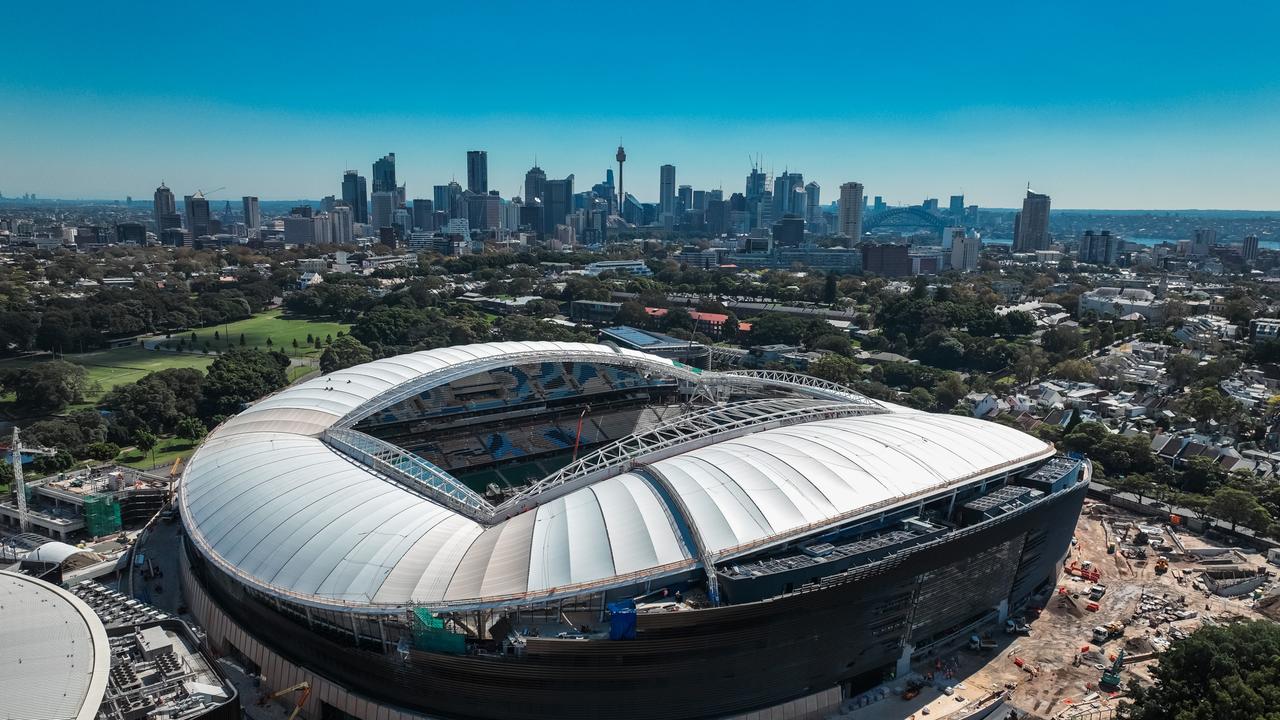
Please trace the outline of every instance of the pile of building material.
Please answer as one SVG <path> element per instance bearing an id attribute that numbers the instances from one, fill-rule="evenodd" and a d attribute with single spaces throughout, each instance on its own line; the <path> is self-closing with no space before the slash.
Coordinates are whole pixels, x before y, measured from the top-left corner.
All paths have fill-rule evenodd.
<path id="1" fill-rule="evenodd" d="M 1166 623 L 1195 618 L 1198 613 L 1188 609 L 1186 599 L 1183 595 L 1171 594 L 1163 594 L 1157 595 L 1144 591 L 1141 595 L 1132 617 L 1134 625 L 1144 623 L 1154 628 Z"/>

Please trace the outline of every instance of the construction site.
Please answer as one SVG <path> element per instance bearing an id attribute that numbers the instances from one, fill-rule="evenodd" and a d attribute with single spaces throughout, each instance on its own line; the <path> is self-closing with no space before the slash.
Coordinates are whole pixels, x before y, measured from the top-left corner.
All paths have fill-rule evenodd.
<path id="1" fill-rule="evenodd" d="M 1090 500 L 1084 507 L 1057 591 L 1046 605 L 1004 624 L 976 629 L 968 641 L 914 666 L 910 675 L 894 678 L 875 690 L 845 701 L 836 717 L 864 720 L 899 720 L 942 717 L 969 720 L 1012 717 L 1063 720 L 1104 720 L 1113 717 L 1131 679 L 1151 683 L 1151 670 L 1170 643 L 1208 625 L 1255 619 L 1280 620 L 1280 592 L 1265 556 L 1252 549 L 1210 541 L 1164 518 L 1163 522 Z"/>

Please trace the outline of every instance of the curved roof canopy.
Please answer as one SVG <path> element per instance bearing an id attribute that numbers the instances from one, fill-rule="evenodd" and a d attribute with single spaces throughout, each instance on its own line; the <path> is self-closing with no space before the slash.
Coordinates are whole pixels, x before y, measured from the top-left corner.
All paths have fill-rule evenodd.
<path id="1" fill-rule="evenodd" d="M 324 439 L 327 429 L 342 427 L 377 403 L 392 401 L 405 385 L 422 392 L 424 374 L 449 383 L 453 366 L 475 371 L 523 362 L 570 359 L 633 365 L 687 379 L 699 376 L 667 359 L 600 345 L 532 342 L 476 345 L 426 351 L 368 363 L 293 386 L 252 406 L 214 431 L 185 468 L 180 501 L 192 540 L 213 563 L 252 587 L 305 604 L 376 611 L 421 604 L 431 607 L 493 605 L 556 596 L 666 575 L 856 515 L 861 511 L 1052 455 L 1052 446 L 1010 428 L 965 417 L 926 414 L 888 406 L 882 413 L 814 421 L 777 427 L 671 454 L 641 470 L 619 473 L 554 496 L 529 511 L 483 523 L 338 451 Z"/>
<path id="2" fill-rule="evenodd" d="M 4 608 L 0 628 L 0 717 L 30 720 L 91 720 L 97 716 L 107 685 L 111 654 L 105 627 L 90 607 L 66 590 L 29 576 L 0 571 L 0 607 Z"/>

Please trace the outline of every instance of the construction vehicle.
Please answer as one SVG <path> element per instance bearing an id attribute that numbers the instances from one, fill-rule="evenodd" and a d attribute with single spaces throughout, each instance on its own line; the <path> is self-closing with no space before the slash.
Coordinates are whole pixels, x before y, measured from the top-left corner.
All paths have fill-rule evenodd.
<path id="1" fill-rule="evenodd" d="M 1105 584 L 1095 584 L 1090 589 L 1089 594 L 1089 598 L 1094 601 L 1098 601 L 1105 595 L 1107 588 Z"/>
<path id="2" fill-rule="evenodd" d="M 976 634 L 972 634 L 969 640 L 969 649 L 978 652 L 985 652 L 993 650 L 997 647 L 997 643 L 994 639 L 981 637 Z"/>
<path id="3" fill-rule="evenodd" d="M 1070 575 L 1095 583 L 1099 581 L 1100 577 L 1100 572 L 1087 561 L 1083 565 L 1074 561 L 1065 568 L 1065 572 Z"/>
<path id="4" fill-rule="evenodd" d="M 1123 667 L 1125 655 L 1125 651 L 1121 650 L 1117 655 L 1112 665 L 1103 672 L 1099 686 L 1101 689 L 1112 690 L 1119 689 L 1121 682 L 1121 678 L 1120 673 Z"/>
<path id="5" fill-rule="evenodd" d="M 1169 566 L 1167 557 L 1162 556 L 1157 559 L 1154 567 L 1154 571 L 1157 575 L 1161 575 L 1168 571 Z"/>
<path id="6" fill-rule="evenodd" d="M 263 705 L 269 702 L 292 692 L 301 691 L 296 704 L 291 714 L 289 715 L 288 720 L 295 720 L 295 719 L 308 699 L 311 692 L 311 683 L 304 681 L 297 684 L 264 696 L 260 697 L 258 704 Z"/>
<path id="7" fill-rule="evenodd" d="M 1011 635 L 1029 635 L 1031 630 L 1029 625 L 1019 619 L 1010 618 L 1006 621 L 1005 632 Z"/>
<path id="8" fill-rule="evenodd" d="M 902 696 L 902 700 L 911 700 L 918 696 L 923 686 L 918 682 L 913 680 L 908 682 Z"/>
<path id="9" fill-rule="evenodd" d="M 1110 640 L 1123 637 L 1125 628 L 1122 622 L 1114 621 L 1104 626 L 1098 626 L 1092 629 L 1092 639 L 1095 644 L 1100 645 Z"/>

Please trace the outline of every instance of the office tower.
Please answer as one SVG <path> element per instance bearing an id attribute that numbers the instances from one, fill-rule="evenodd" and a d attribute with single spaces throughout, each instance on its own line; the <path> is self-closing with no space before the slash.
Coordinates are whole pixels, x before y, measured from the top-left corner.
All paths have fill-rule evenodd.
<path id="1" fill-rule="evenodd" d="M 927 198 L 922 203 L 922 208 L 926 211 L 936 213 L 939 208 L 939 200 L 936 198 Z"/>
<path id="2" fill-rule="evenodd" d="M 527 205 L 535 199 L 545 201 L 547 177 L 546 173 L 539 167 L 535 164 L 531 169 L 526 172 L 524 184 L 524 194 L 523 199 Z"/>
<path id="3" fill-rule="evenodd" d="M 198 191 L 195 196 L 184 196 L 184 210 L 186 217 L 187 229 L 193 239 L 210 234 L 210 212 L 208 200 Z"/>
<path id="4" fill-rule="evenodd" d="M 397 207 L 405 207 L 407 204 L 407 192 L 406 185 L 402 184 L 396 188 Z"/>
<path id="5" fill-rule="evenodd" d="M 337 203 L 335 196 L 331 195 L 323 196 L 321 203 L 322 211 L 326 213 L 331 212 Z"/>
<path id="6" fill-rule="evenodd" d="M 397 189 L 395 166 L 395 153 L 389 153 L 385 156 L 374 162 L 372 175 L 373 185 L 372 189 L 374 193 L 381 192 L 387 192 L 392 193 L 393 199 Z"/>
<path id="7" fill-rule="evenodd" d="M 887 209 L 887 204 L 884 200 L 882 196 L 875 196 L 872 208 L 874 212 L 880 212 Z"/>
<path id="8" fill-rule="evenodd" d="M 487 151 L 479 150 L 469 150 L 467 154 L 467 185 L 466 189 L 473 193 L 480 194 L 488 194 Z"/>
<path id="9" fill-rule="evenodd" d="M 879 244 L 869 243 L 862 246 L 863 268 L 864 272 L 877 274 L 887 277 L 900 277 L 910 275 L 912 271 L 912 265 L 908 246 L 900 244 L 886 243 Z"/>
<path id="10" fill-rule="evenodd" d="M 300 205 L 291 209 L 290 214 L 309 218 L 315 216 L 314 208 L 309 205 Z"/>
<path id="11" fill-rule="evenodd" d="M 442 208 L 448 212 L 450 218 L 466 218 L 466 212 L 464 191 L 461 185 L 455 181 L 451 181 L 446 187 L 445 197 L 446 207 Z"/>
<path id="12" fill-rule="evenodd" d="M 862 216 L 864 207 L 863 198 L 863 185 L 856 182 L 846 182 L 841 185 L 838 207 L 839 213 L 839 224 L 838 233 L 848 238 L 847 247 L 853 247 L 862 237 Z"/>
<path id="13" fill-rule="evenodd" d="M 820 185 L 812 180 L 804 186 L 805 197 L 806 201 L 805 206 L 805 218 L 808 223 L 815 226 L 821 224 Z"/>
<path id="14" fill-rule="evenodd" d="M 797 208 L 797 187 L 803 194 L 803 175 L 798 173 L 785 172 L 775 178 L 773 190 L 773 199 L 772 216 L 776 219 L 781 218 L 786 214 L 793 214 L 803 216 L 805 210 L 804 201 L 800 199 L 800 206 Z"/>
<path id="15" fill-rule="evenodd" d="M 1079 262 L 1111 266 L 1117 263 L 1119 256 L 1119 238 L 1105 230 L 1098 234 L 1089 229 L 1081 236 L 1077 256 Z"/>
<path id="16" fill-rule="evenodd" d="M 962 195 L 951 195 L 949 203 L 949 214 L 954 218 L 959 218 L 963 216 L 965 207 L 964 202 L 964 196 Z"/>
<path id="17" fill-rule="evenodd" d="M 498 195 L 466 193 L 465 197 L 466 213 L 470 228 L 485 230 L 499 228 L 501 220 L 501 199 Z"/>
<path id="18" fill-rule="evenodd" d="M 673 219 L 669 222 L 673 222 L 676 209 L 676 180 L 675 173 L 676 169 L 674 165 L 665 164 L 660 167 L 660 186 L 659 201 L 660 211 L 664 225 L 668 223 L 667 217 Z"/>
<path id="19" fill-rule="evenodd" d="M 286 244 L 300 245 L 311 245 L 317 242 L 315 230 L 315 218 L 298 215 L 290 215 L 284 219 L 285 240 Z"/>
<path id="20" fill-rule="evenodd" d="M 393 213 L 396 208 L 396 198 L 394 190 L 388 191 L 376 191 L 372 194 L 371 223 L 376 231 L 391 226 Z"/>
<path id="21" fill-rule="evenodd" d="M 115 227 L 115 242 L 121 244 L 146 245 L 146 227 L 142 223 L 134 222 L 120 222 Z"/>
<path id="22" fill-rule="evenodd" d="M 431 200 L 423 199 L 414 199 L 412 205 L 415 230 L 435 231 L 434 212 L 434 205 Z"/>
<path id="23" fill-rule="evenodd" d="M 950 246 L 951 246 L 950 262 L 952 269 L 964 272 L 977 271 L 981 245 L 981 236 L 975 231 L 966 232 L 963 228 L 951 228 Z"/>
<path id="24" fill-rule="evenodd" d="M 1241 255 L 1245 263 L 1251 264 L 1257 260 L 1259 253 L 1259 238 L 1255 235 L 1247 235 L 1242 242 L 1242 246 Z"/>
<path id="25" fill-rule="evenodd" d="M 391 225 L 396 228 L 401 238 L 407 238 L 413 232 L 413 217 L 409 210 L 402 208 L 398 208 L 393 211 Z"/>
<path id="26" fill-rule="evenodd" d="M 772 226 L 773 247 L 801 247 L 804 243 L 804 231 L 805 223 L 803 218 L 794 214 L 786 214 Z"/>
<path id="27" fill-rule="evenodd" d="M 687 185 L 679 185 L 677 195 L 677 211 L 683 211 L 695 209 L 693 202 L 693 191 L 691 186 Z"/>
<path id="28" fill-rule="evenodd" d="M 1028 189 L 1023 204 L 1021 213 L 1017 216 L 1017 224 L 1015 234 L 1014 252 L 1032 252 L 1038 250 L 1048 250 L 1050 242 L 1049 227 L 1050 196 L 1034 192 Z"/>
<path id="29" fill-rule="evenodd" d="M 259 198 L 254 196 L 242 196 L 242 206 L 244 221 L 247 228 L 251 230 L 258 229 L 261 225 L 261 215 L 259 203 Z"/>
<path id="30" fill-rule="evenodd" d="M 329 215 L 331 227 L 332 243 L 339 245 L 351 245 L 354 241 L 353 214 L 352 208 L 344 204 L 337 204 Z"/>
<path id="31" fill-rule="evenodd" d="M 351 208 L 354 222 L 363 224 L 368 222 L 368 197 L 366 179 L 354 170 L 347 170 L 344 174 L 342 185 L 342 199 Z"/>
<path id="32" fill-rule="evenodd" d="M 166 224 L 170 217 L 176 213 L 176 201 L 173 192 L 163 183 L 154 191 L 153 208 L 154 219 L 157 236 L 167 227 L 171 226 Z"/>
<path id="33" fill-rule="evenodd" d="M 564 179 L 560 180 L 550 180 L 546 182 L 545 196 L 543 200 L 544 214 L 544 232 L 549 235 L 555 232 L 556 226 L 564 223 L 566 218 L 570 211 L 573 195 L 573 187 L 574 175 L 571 174 Z"/>
<path id="34" fill-rule="evenodd" d="M 1216 230 L 1209 228 L 1200 228 L 1195 231 L 1194 239 L 1191 248 L 1191 255 L 1198 257 L 1206 257 L 1210 255 L 1213 246 L 1216 242 L 1217 238 Z"/>
<path id="35" fill-rule="evenodd" d="M 619 144 L 615 157 L 618 164 L 617 203 L 619 214 L 625 216 L 625 209 L 626 198 L 623 186 L 623 165 L 626 159 L 625 149 Z"/>

